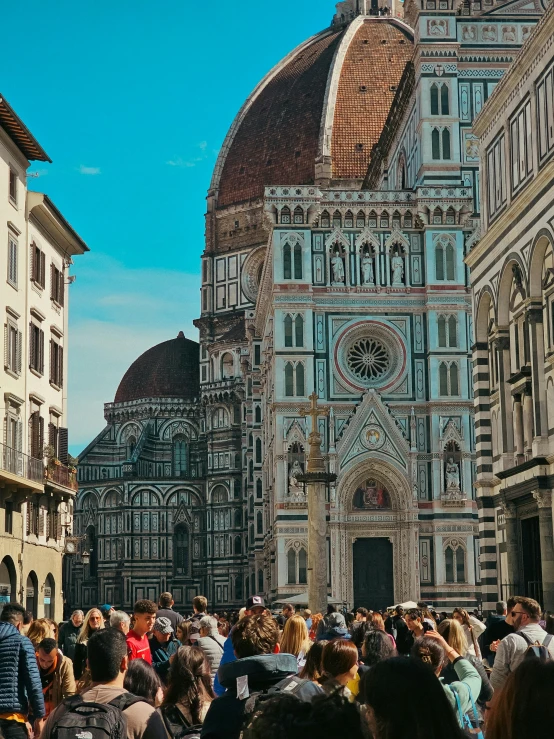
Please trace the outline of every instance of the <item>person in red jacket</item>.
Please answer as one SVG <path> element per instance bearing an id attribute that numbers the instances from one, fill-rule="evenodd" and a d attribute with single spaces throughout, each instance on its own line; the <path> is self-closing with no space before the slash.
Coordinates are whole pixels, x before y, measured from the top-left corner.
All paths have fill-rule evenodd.
<path id="1" fill-rule="evenodd" d="M 128 633 L 126 638 L 129 656 L 129 660 L 138 659 L 144 659 L 147 663 L 152 664 L 152 657 L 148 638 L 148 634 L 152 629 L 156 618 L 157 606 L 153 601 L 147 600 L 140 600 L 135 603 L 134 610 L 134 627 Z"/>

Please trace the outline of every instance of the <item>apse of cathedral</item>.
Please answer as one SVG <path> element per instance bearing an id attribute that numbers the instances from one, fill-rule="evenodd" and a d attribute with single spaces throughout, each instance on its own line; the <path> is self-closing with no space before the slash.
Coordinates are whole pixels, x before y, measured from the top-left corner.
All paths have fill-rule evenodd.
<path id="1" fill-rule="evenodd" d="M 331 25 L 293 50 L 260 82 L 236 116 L 221 149 L 210 184 L 201 280 L 200 346 L 180 335 L 149 350 L 132 365 L 105 411 L 106 428 L 80 456 L 76 528 L 92 555 L 88 565 L 76 565 L 72 602 L 84 606 L 106 601 L 128 609 L 135 600 L 171 589 L 178 607 L 189 607 L 193 596 L 202 592 L 216 607 L 240 607 L 249 594 L 261 593 L 274 602 L 305 595 L 307 586 L 307 500 L 303 483 L 311 422 L 302 413 L 314 391 L 325 414 L 317 421 L 327 470 L 337 479 L 327 489 L 327 563 L 329 597 L 346 606 L 380 608 L 420 598 L 441 608 L 456 605 L 477 606 L 481 597 L 479 536 L 488 526 L 475 491 L 475 442 L 471 355 L 473 335 L 468 272 L 463 260 L 479 231 L 479 150 L 471 125 L 544 11 L 541 0 L 409 0 L 382 5 L 364 0 L 340 1 Z"/>

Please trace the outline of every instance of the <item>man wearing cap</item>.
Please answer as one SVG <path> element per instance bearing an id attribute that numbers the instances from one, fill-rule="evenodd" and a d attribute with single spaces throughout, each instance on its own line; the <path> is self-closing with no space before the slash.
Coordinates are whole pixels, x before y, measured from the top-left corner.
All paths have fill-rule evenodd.
<path id="1" fill-rule="evenodd" d="M 109 604 L 104 604 L 100 606 L 100 611 L 104 620 L 104 627 L 109 629 L 110 624 L 110 620 L 111 614 L 115 612 L 115 609 Z"/>
<path id="2" fill-rule="evenodd" d="M 263 596 L 255 595 L 248 598 L 245 608 L 244 616 L 257 615 L 261 615 L 267 612 Z M 236 660 L 236 656 L 233 647 L 231 637 L 234 627 L 230 632 L 227 639 L 226 639 L 219 667 L 225 664 Z M 221 695 L 226 691 L 220 684 L 216 673 L 213 689 L 216 695 Z"/>
<path id="3" fill-rule="evenodd" d="M 170 659 L 178 650 L 180 645 L 179 641 L 175 638 L 173 627 L 169 618 L 158 616 L 155 621 L 152 633 L 149 638 L 149 642 L 152 659 L 152 665 L 164 684 L 166 683 L 170 665 Z"/>

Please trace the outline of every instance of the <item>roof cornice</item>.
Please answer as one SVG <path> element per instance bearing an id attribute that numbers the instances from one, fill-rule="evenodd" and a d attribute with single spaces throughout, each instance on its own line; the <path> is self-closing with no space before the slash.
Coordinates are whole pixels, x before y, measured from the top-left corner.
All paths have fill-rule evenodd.
<path id="1" fill-rule="evenodd" d="M 51 162 L 51 160 L 29 130 L 8 103 L 4 97 L 0 94 L 0 125 L 5 131 L 17 147 L 25 156 L 30 161 L 40 161 Z"/>

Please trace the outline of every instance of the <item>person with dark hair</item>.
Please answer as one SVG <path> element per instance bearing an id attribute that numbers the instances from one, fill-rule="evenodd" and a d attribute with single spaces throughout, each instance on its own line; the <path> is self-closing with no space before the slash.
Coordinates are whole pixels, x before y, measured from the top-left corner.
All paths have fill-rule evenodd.
<path id="1" fill-rule="evenodd" d="M 343 639 L 335 639 L 327 644 L 323 650 L 322 659 L 322 667 L 323 675 L 321 683 L 325 692 L 330 693 L 338 690 L 346 695 L 346 697 L 350 697 L 351 693 L 347 686 L 348 683 L 356 679 L 358 668 L 358 651 L 355 645 L 350 641 Z"/>
<path id="2" fill-rule="evenodd" d="M 328 604 L 327 607 L 326 615 L 324 615 L 317 626 L 316 633 L 316 640 L 324 639 L 323 633 L 327 631 L 329 627 L 328 620 L 333 614 L 337 613 L 337 609 L 336 605 L 332 604 Z"/>
<path id="3" fill-rule="evenodd" d="M 288 677 L 296 675 L 297 669 L 297 659 L 292 655 L 279 653 L 279 632 L 276 622 L 269 614 L 246 616 L 238 622 L 232 630 L 230 638 L 236 657 L 236 661 L 220 665 L 218 676 L 220 683 L 227 691 L 213 701 L 207 714 L 202 730 L 202 739 L 238 739 L 241 731 L 247 698 L 254 692 L 264 692 L 281 683 Z M 308 700 L 319 691 L 312 681 L 306 681 L 295 694 L 300 698 Z"/>
<path id="4" fill-rule="evenodd" d="M 282 614 L 285 620 L 285 623 L 290 618 L 295 615 L 295 609 L 293 605 L 289 603 L 284 605 L 282 610 Z"/>
<path id="5" fill-rule="evenodd" d="M 409 632 L 401 643 L 402 650 L 402 654 L 409 654 L 416 639 L 421 637 L 433 628 L 425 618 L 422 610 L 417 608 L 407 610 L 405 618 L 407 628 Z M 398 650 L 400 654 L 400 646 L 397 645 Z"/>
<path id="6" fill-rule="evenodd" d="M 497 603 L 497 611 L 500 606 L 506 606 L 505 611 L 506 615 L 501 616 L 497 613 L 494 619 L 492 615 L 489 620 L 486 628 L 479 638 L 483 659 L 486 659 L 491 668 L 494 664 L 499 643 L 509 634 L 514 633 L 511 614 L 520 598 L 516 596 L 508 599 L 507 603 L 501 602 Z"/>
<path id="7" fill-rule="evenodd" d="M 536 600 L 524 597 L 519 597 L 514 607 L 510 612 L 514 633 L 508 635 L 499 643 L 491 677 L 491 684 L 495 690 L 501 689 L 510 673 L 515 671 L 524 658 L 529 646 L 536 644 L 545 645 L 554 660 L 554 640 L 539 624 L 541 616 L 541 607 Z"/>
<path id="8" fill-rule="evenodd" d="M 58 639 L 58 646 L 61 650 L 63 654 L 73 660 L 75 654 L 76 642 L 84 620 L 84 614 L 82 610 L 74 610 L 71 615 L 70 619 L 60 627 Z"/>
<path id="9" fill-rule="evenodd" d="M 178 625 L 183 621 L 183 616 L 173 610 L 174 602 L 172 594 L 169 592 L 163 592 L 159 598 L 159 605 L 157 613 L 158 617 L 168 618 L 170 621 L 174 631 L 176 633 Z"/>
<path id="10" fill-rule="evenodd" d="M 359 640 L 359 646 L 361 646 L 360 638 L 356 636 L 356 632 L 363 627 L 363 626 L 367 621 L 369 613 L 368 608 L 360 607 L 356 609 L 355 615 L 355 619 L 349 628 L 350 633 L 354 642 L 357 643 Z"/>
<path id="11" fill-rule="evenodd" d="M 36 654 L 45 706 L 45 715 L 47 716 L 60 704 L 63 699 L 75 694 L 76 690 L 72 661 L 59 650 L 55 638 L 46 638 L 39 643 Z"/>
<path id="12" fill-rule="evenodd" d="M 303 701 L 292 695 L 282 694 L 267 700 L 244 730 L 243 735 L 244 739 L 305 739 L 309 737 L 315 739 L 335 739 L 340 736 L 345 736 L 349 739 L 365 739 L 366 734 L 363 719 L 357 706 L 335 692 L 328 696 L 316 696 L 309 702 Z"/>
<path id="13" fill-rule="evenodd" d="M 134 695 L 142 697 L 152 706 L 156 707 L 161 704 L 164 694 L 161 680 L 154 667 L 150 665 L 143 659 L 137 659 L 130 662 L 124 678 L 123 687 L 128 691 Z"/>
<path id="14" fill-rule="evenodd" d="M 411 651 L 411 657 L 422 662 L 432 669 L 438 679 L 447 660 L 451 663 L 458 679 L 448 684 L 439 681 L 454 712 L 458 712 L 458 706 L 463 714 L 473 715 L 473 707 L 481 690 L 481 678 L 473 665 L 446 642 L 442 635 L 431 629 L 426 635 L 417 639 Z M 462 726 L 461 719 L 458 713 L 458 719 Z M 479 716 L 473 716 L 477 720 Z"/>
<path id="15" fill-rule="evenodd" d="M 194 597 L 192 602 L 193 610 L 193 615 L 188 619 L 187 619 L 190 625 L 189 638 L 192 645 L 195 645 L 196 641 L 200 638 L 200 621 L 208 612 L 208 599 L 203 595 Z"/>
<path id="16" fill-rule="evenodd" d="M 323 675 L 322 662 L 323 649 L 329 643 L 325 640 L 321 640 L 313 644 L 308 652 L 305 664 L 299 674 L 299 678 L 311 680 L 318 685 Z"/>
<path id="17" fill-rule="evenodd" d="M 124 680 L 129 661 L 125 636 L 117 629 L 98 629 L 87 641 L 87 655 L 93 686 L 82 694 L 82 700 L 87 703 L 122 705 L 121 709 L 126 719 L 127 739 L 167 739 L 167 735 L 160 715 L 144 700 L 127 702 L 123 697 L 128 692 L 124 687 Z M 76 698 L 70 698 L 59 705 L 49 716 L 39 739 L 51 739 L 58 722 L 71 709 L 71 703 Z"/>
<path id="18" fill-rule="evenodd" d="M 15 603 L 5 604 L 0 615 L 0 735 L 8 739 L 27 739 L 27 730 L 25 722 L 30 711 L 36 720 L 35 729 L 39 734 L 41 721 L 45 714 L 45 709 L 39 672 L 32 644 L 28 638 L 19 633 L 24 620 L 25 612 L 23 607 Z"/>
<path id="19" fill-rule="evenodd" d="M 325 631 L 321 632 L 317 639 L 318 640 L 323 639 L 329 641 L 336 639 L 350 640 L 351 636 L 346 626 L 345 618 L 342 613 L 335 612 L 328 615 L 327 620 L 327 627 Z"/>
<path id="20" fill-rule="evenodd" d="M 153 601 L 147 600 L 138 600 L 134 606 L 134 624 L 132 629 L 128 633 L 126 638 L 129 651 L 129 656 L 130 660 L 140 658 L 152 665 L 152 656 L 148 638 L 148 634 L 152 629 L 156 620 L 157 606 Z"/>
<path id="21" fill-rule="evenodd" d="M 168 687 L 160 710 L 167 730 L 170 736 L 176 736 L 182 728 L 189 728 L 203 724 L 206 715 L 215 696 L 212 689 L 210 671 L 203 651 L 200 647 L 192 646 L 181 646 L 176 655 L 172 660 L 168 680 Z"/>
<path id="22" fill-rule="evenodd" d="M 408 736 L 412 739 L 464 739 L 464 734 L 460 727 L 452 706 L 440 682 L 433 674 L 429 667 L 416 659 L 398 657 L 378 662 L 363 678 L 360 697 L 366 708 L 366 716 L 373 739 L 403 739 Z"/>
<path id="23" fill-rule="evenodd" d="M 372 629 L 367 629 L 361 648 L 362 654 L 362 662 L 367 668 L 372 667 L 379 662 L 397 655 L 396 650 L 392 643 L 388 634 L 384 631 Z"/>
<path id="24" fill-rule="evenodd" d="M 411 640 L 410 633 L 405 620 L 404 613 L 404 608 L 401 606 L 397 606 L 392 617 L 392 635 L 394 636 L 399 654 L 408 654 L 410 646 L 407 642 L 407 640 Z"/>
<path id="25" fill-rule="evenodd" d="M 487 718 L 486 731 L 486 739 L 551 739 L 553 733 L 554 717 L 554 661 L 545 662 L 538 659 L 529 659 L 522 662 L 507 678 L 501 691 L 494 695 Z"/>

